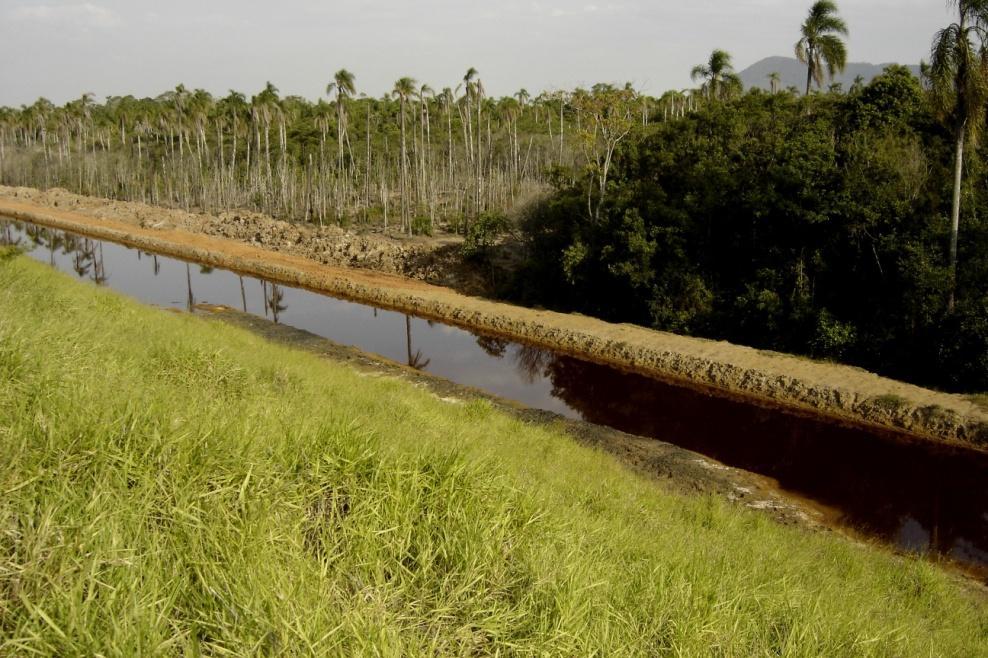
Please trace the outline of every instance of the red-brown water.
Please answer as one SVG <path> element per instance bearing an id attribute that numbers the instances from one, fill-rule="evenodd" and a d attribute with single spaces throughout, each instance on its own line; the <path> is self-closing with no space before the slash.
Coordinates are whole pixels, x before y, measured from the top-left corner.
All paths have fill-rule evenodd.
<path id="1" fill-rule="evenodd" d="M 83 279 L 111 287 L 144 302 L 165 307 L 188 308 L 197 303 L 224 304 L 378 354 L 527 405 L 678 445 L 727 464 L 775 479 L 781 489 L 818 504 L 833 523 L 907 550 L 943 556 L 988 581 L 988 454 L 914 439 L 904 434 L 845 423 L 669 383 L 543 349 L 472 333 L 455 327 L 184 262 L 9 220 L 0 224 L 0 239 L 21 245 L 30 256 Z"/>

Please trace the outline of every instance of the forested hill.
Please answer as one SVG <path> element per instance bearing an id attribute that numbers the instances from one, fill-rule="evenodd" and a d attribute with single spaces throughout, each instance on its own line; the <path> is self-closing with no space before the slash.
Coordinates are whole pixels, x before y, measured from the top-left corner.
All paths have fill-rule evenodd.
<path id="1" fill-rule="evenodd" d="M 806 82 L 806 66 L 791 57 L 774 56 L 765 58 L 753 64 L 739 73 L 740 77 L 745 89 L 754 88 L 770 89 L 769 75 L 774 72 L 781 74 L 781 88 L 795 87 L 804 91 Z M 879 64 L 849 62 L 843 73 L 836 76 L 834 81 L 842 84 L 845 89 L 849 88 L 858 76 L 862 77 L 862 82 L 866 84 L 879 75 L 892 64 L 888 63 Z M 919 74 L 919 65 L 907 66 L 918 78 Z"/>

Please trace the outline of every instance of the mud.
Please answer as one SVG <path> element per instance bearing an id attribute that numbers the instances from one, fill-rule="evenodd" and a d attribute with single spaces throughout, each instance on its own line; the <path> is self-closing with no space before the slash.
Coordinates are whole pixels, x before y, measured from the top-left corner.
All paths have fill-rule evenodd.
<path id="1" fill-rule="evenodd" d="M 382 250 L 404 256 L 366 257 L 362 268 L 340 267 L 327 255 L 327 262 L 302 255 L 291 247 L 305 242 L 304 228 L 255 217 L 238 222 L 232 214 L 190 220 L 179 211 L 161 210 L 140 204 L 87 200 L 63 192 L 0 188 L 0 214 L 176 257 L 400 311 L 530 343 L 673 382 L 716 389 L 758 403 L 778 404 L 866 424 L 904 430 L 922 438 L 988 450 L 988 413 L 975 397 L 947 394 L 880 377 L 862 369 L 811 360 L 727 343 L 674 335 L 630 325 L 618 325 L 586 317 L 523 308 L 469 296 L 424 282 L 430 267 L 441 269 L 442 255 L 405 257 L 389 238 L 363 236 Z M 411 262 L 420 257 L 432 265 L 393 265 L 395 273 L 367 269 L 376 259 L 381 262 Z M 250 232 L 265 221 L 285 226 L 261 232 L 263 237 L 251 243 Z M 349 254 L 361 241 L 346 237 L 339 253 Z M 286 239 L 280 251 L 272 249 L 267 234 Z M 444 247 L 423 243 L 422 251 L 441 251 Z M 206 234 L 195 227 L 212 225 L 214 234 Z M 320 238 L 332 242 L 332 233 L 323 229 Z M 71 199 L 80 205 L 64 209 Z"/>

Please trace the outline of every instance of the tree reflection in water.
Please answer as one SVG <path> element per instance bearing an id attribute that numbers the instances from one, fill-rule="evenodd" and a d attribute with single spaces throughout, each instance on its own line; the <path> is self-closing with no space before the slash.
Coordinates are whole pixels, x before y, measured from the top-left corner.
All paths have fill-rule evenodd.
<path id="1" fill-rule="evenodd" d="M 424 370 L 430 363 L 432 359 L 424 359 L 421 350 L 416 350 L 413 355 L 412 348 L 411 317 L 405 314 L 406 326 L 406 336 L 407 358 L 407 362 L 409 366 L 416 370 Z"/>
<path id="2" fill-rule="evenodd" d="M 0 222 L 1 225 L 2 223 L 3 231 L 0 235 L 0 244 L 7 246 L 19 246 L 21 243 L 21 237 L 15 237 L 13 231 L 13 222 Z"/>
<path id="3" fill-rule="evenodd" d="M 502 358 L 509 344 L 507 340 L 495 337 L 481 335 L 476 337 L 476 342 L 481 349 L 490 356 L 497 358 Z"/>
<path id="4" fill-rule="evenodd" d="M 270 310 L 274 323 L 279 323 L 279 319 L 280 313 L 284 312 L 288 308 L 286 303 L 284 303 L 284 293 L 277 284 L 272 283 L 269 286 L 265 286 L 266 295 L 265 296 L 265 304 L 267 309 Z"/>
<path id="5" fill-rule="evenodd" d="M 191 276 L 190 265 L 186 262 L 187 282 L 187 309 L 190 314 L 193 310 L 195 305 L 195 298 L 193 292 L 191 280 Z"/>

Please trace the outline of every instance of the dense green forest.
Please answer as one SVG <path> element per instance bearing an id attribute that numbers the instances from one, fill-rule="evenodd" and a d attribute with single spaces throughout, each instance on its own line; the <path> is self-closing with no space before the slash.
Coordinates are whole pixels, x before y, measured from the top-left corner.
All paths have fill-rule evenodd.
<path id="1" fill-rule="evenodd" d="M 618 146 L 608 185 L 592 194 L 596 181 L 592 171 L 574 185 L 558 179 L 555 195 L 525 213 L 521 228 L 529 248 L 527 263 L 506 292 L 527 302 L 685 333 L 848 362 L 910 381 L 959 391 L 988 390 L 988 229 L 985 160 L 977 145 L 988 105 L 988 3 L 978 0 L 947 2 L 957 21 L 934 34 L 930 59 L 919 81 L 905 67 L 892 67 L 870 83 L 812 93 L 846 64 L 846 26 L 832 0 L 818 0 L 810 9 L 794 51 L 807 68 L 805 95 L 781 91 L 773 78 L 771 94 L 753 90 L 742 96 L 727 53 L 715 50 L 708 63 L 693 69 L 694 79 L 703 79 L 706 101 L 676 120 L 655 122 Z"/>
<path id="2" fill-rule="evenodd" d="M 524 301 L 680 332 L 851 362 L 901 378 L 954 389 L 988 389 L 988 200 L 985 163 L 978 151 L 967 151 L 955 308 L 949 309 L 952 285 L 949 257 L 953 151 L 952 132 L 936 119 L 919 80 L 898 66 L 866 85 L 843 92 L 798 97 L 753 91 L 736 100 L 708 105 L 678 121 L 660 122 L 618 149 L 606 197 L 594 213 L 587 213 L 586 185 L 561 183 L 553 198 L 529 211 L 521 225 L 530 247 L 529 260 L 509 291 Z"/>
<path id="3" fill-rule="evenodd" d="M 0 108 L 0 184 L 60 187 L 87 194 L 205 210 L 249 208 L 300 221 L 376 227 L 413 233 L 460 232 L 468 235 L 467 257 L 489 262 L 500 233 L 511 233 L 524 254 L 524 266 L 496 276 L 499 294 L 521 302 L 857 364 L 899 378 L 954 390 L 988 390 L 988 229 L 985 161 L 977 146 L 988 100 L 988 2 L 951 2 L 957 21 L 936 34 L 922 81 L 900 66 L 875 79 L 846 89 L 825 82 L 846 63 L 846 26 L 829 0 L 812 5 L 794 50 L 807 67 L 806 89 L 784 89 L 770 75 L 772 91 L 743 90 L 728 53 L 718 50 L 691 71 L 698 88 L 649 97 L 625 85 L 490 98 L 476 69 L 440 92 L 403 77 L 380 99 L 358 94 L 354 74 L 339 70 L 320 101 L 281 96 L 272 84 L 251 97 L 234 92 L 222 98 L 181 86 L 154 99 L 112 98 L 98 105 L 89 94 L 60 108 L 43 99 L 20 109 Z"/>

